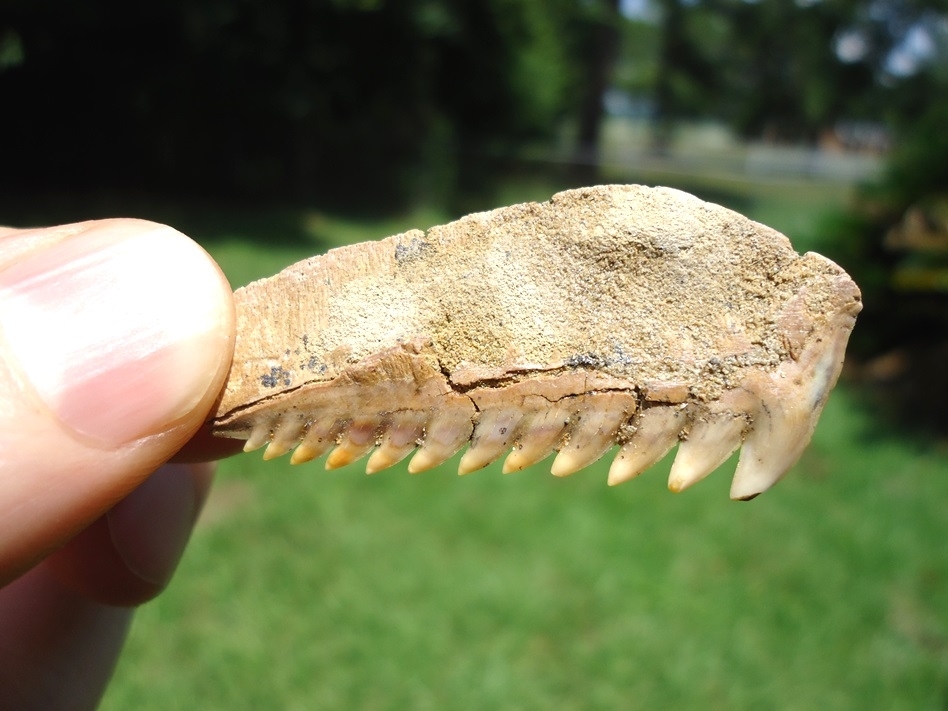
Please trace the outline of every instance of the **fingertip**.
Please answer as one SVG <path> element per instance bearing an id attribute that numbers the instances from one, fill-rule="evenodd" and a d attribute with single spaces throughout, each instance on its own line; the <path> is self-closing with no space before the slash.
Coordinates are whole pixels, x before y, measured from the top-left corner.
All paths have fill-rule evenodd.
<path id="1" fill-rule="evenodd" d="M 46 564 L 65 585 L 93 601 L 114 606 L 136 606 L 154 598 L 166 587 L 176 569 L 210 488 L 214 467 L 210 464 L 174 464 L 164 466 L 153 474 L 138 488 L 46 560 Z"/>
<path id="2" fill-rule="evenodd" d="M 232 292 L 220 269 L 201 247 L 172 228 L 139 220 L 103 220 L 56 228 L 6 234 L 0 242 L 0 400 L 9 406 L 0 408 L 0 558 L 0 582 L 12 580 L 94 521 L 142 482 L 154 469 L 174 455 L 198 430 L 219 396 L 233 353 L 235 318 Z"/>
<path id="3" fill-rule="evenodd" d="M 234 311 L 230 288 L 218 267 L 201 247 L 169 226 L 137 220 L 105 220 L 84 224 L 85 229 L 23 256 L 0 270 L 0 322 L 8 355 L 55 418 L 79 435 L 111 448 L 165 431 L 183 419 L 191 419 L 196 429 L 218 393 L 232 354 Z"/>

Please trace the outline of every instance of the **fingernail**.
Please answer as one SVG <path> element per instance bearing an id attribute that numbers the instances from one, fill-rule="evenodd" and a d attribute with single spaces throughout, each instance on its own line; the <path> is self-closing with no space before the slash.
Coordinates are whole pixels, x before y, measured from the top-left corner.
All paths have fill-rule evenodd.
<path id="1" fill-rule="evenodd" d="M 184 550 L 207 494 L 213 470 L 211 465 L 165 465 L 159 469 L 134 491 L 106 514 L 110 534 L 114 548 L 130 571 L 147 582 L 164 587 L 171 578 Z"/>
<path id="2" fill-rule="evenodd" d="M 61 421 L 73 430 L 111 447 L 165 430 L 201 402 L 228 353 L 228 325 L 229 293 L 215 264 L 196 244 L 170 227 L 134 220 L 110 220 L 90 223 L 87 229 L 28 255 L 0 271 L 0 339 L 39 396 Z"/>

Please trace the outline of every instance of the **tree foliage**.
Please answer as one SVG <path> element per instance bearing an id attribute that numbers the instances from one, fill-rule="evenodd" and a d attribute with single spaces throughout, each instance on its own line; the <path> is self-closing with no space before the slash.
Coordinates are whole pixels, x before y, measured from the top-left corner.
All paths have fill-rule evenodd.
<path id="1" fill-rule="evenodd" d="M 65 3 L 48 0 L 6 0 L 0 16 L 0 115 L 5 187 L 114 187 L 193 194 L 248 195 L 389 206 L 420 196 L 441 197 L 490 181 L 498 157 L 517 155 L 524 146 L 553 139 L 565 118 L 575 122 L 581 156 L 595 156 L 603 93 L 612 81 L 650 100 L 662 122 L 692 117 L 722 119 L 743 135 L 810 141 L 839 119 L 886 118 L 892 125 L 923 112 L 933 92 L 932 71 L 900 74 L 891 67 L 892 50 L 920 25 L 943 28 L 948 0 L 652 0 L 653 16 L 633 21 L 621 20 L 618 0 L 189 0 L 133 5 L 112 0 Z M 612 66 L 622 37 L 621 59 L 613 80 Z"/>
<path id="2" fill-rule="evenodd" d="M 648 57 L 638 51 L 643 43 L 627 41 L 624 56 L 637 67 L 649 62 L 652 68 L 645 83 L 642 70 L 619 72 L 629 89 L 650 94 L 655 101 L 657 117 L 665 123 L 692 118 L 712 118 L 726 122 L 740 136 L 811 142 L 840 119 L 897 122 L 924 109 L 933 94 L 932 67 L 938 62 L 925 61 L 916 67 L 906 66 L 912 59 L 905 44 L 921 31 L 933 36 L 944 32 L 946 4 L 903 0 L 654 0 L 656 45 Z M 640 36 L 643 23 L 637 23 Z"/>
<path id="3" fill-rule="evenodd" d="M 462 175 L 485 156 L 552 133 L 576 86 L 573 46 L 560 40 L 580 5 L 564 0 L 284 0 L 262 3 L 245 0 L 170 0 L 142 5 L 103 0 L 75 3 L 13 1 L 13 8 L 0 17 L 0 36 L 13 39 L 20 52 L 15 61 L 0 64 L 5 179 L 15 185 L 105 186 L 202 193 L 300 196 L 397 202 L 441 179 Z"/>

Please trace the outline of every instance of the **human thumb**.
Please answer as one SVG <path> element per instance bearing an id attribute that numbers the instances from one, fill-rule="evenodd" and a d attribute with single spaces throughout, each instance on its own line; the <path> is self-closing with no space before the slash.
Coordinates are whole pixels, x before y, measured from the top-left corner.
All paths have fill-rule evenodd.
<path id="1" fill-rule="evenodd" d="M 102 220 L 56 228 L 0 233 L 0 585 L 13 579 L 121 501 L 187 441 L 205 419 L 223 383 L 233 350 L 234 316 L 230 287 L 217 266 L 197 244 L 169 227 L 139 220 Z"/>

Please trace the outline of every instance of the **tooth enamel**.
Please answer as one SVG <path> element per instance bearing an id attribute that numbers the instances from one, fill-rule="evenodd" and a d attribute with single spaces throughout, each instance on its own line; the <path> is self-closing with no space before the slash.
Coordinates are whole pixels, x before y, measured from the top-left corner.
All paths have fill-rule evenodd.
<path id="1" fill-rule="evenodd" d="M 334 448 L 326 459 L 325 466 L 326 470 L 334 470 L 346 466 L 351 463 L 356 461 L 366 455 L 372 448 L 374 444 L 362 445 L 355 445 L 349 441 L 345 440 Z"/>
<path id="2" fill-rule="evenodd" d="M 755 413 L 753 430 L 747 434 L 732 482 L 730 497 L 736 500 L 748 500 L 768 489 L 782 477 L 797 461 L 810 440 L 829 392 L 838 377 L 842 366 L 845 338 L 833 338 L 815 344 L 799 355 L 798 359 L 780 367 L 774 378 L 751 377 L 743 385 L 760 399 Z"/>
<path id="3" fill-rule="evenodd" d="M 247 439 L 243 448 L 243 452 L 251 452 L 260 448 L 269 443 L 271 435 L 270 426 L 264 422 L 254 427 L 249 438 Z"/>
<path id="4" fill-rule="evenodd" d="M 267 447 L 262 457 L 264 461 L 268 461 L 279 457 L 288 452 L 292 448 L 292 444 L 273 440 Z"/>
<path id="5" fill-rule="evenodd" d="M 296 465 L 310 461 L 317 458 L 326 451 L 325 449 L 321 449 L 310 447 L 304 441 L 294 449 L 290 460 L 291 464 Z"/>
<path id="6" fill-rule="evenodd" d="M 417 446 L 414 442 L 397 447 L 387 440 L 383 440 L 382 444 L 372 453 L 366 463 L 366 473 L 372 475 L 397 464 L 414 451 Z"/>
<path id="7" fill-rule="evenodd" d="M 727 413 L 709 415 L 694 422 L 686 439 L 681 442 L 669 476 L 668 487 L 671 491 L 678 493 L 698 482 L 720 466 L 741 444 L 742 434 L 748 423 L 742 416 Z"/>
<path id="8" fill-rule="evenodd" d="M 662 459 L 678 441 L 678 437 L 685 422 L 685 409 L 677 406 L 654 406 L 642 411 L 635 421 L 636 429 L 630 441 L 621 447 L 610 467 L 607 484 L 614 486 L 632 479 Z"/>
<path id="9" fill-rule="evenodd" d="M 539 462 L 548 456 L 560 442 L 569 420 L 568 410 L 562 406 L 550 404 L 547 410 L 536 413 L 522 423 L 518 442 L 505 460 L 503 466 L 503 473 L 508 474 L 519 471 Z"/>
<path id="10" fill-rule="evenodd" d="M 368 453 L 375 445 L 377 434 L 380 424 L 377 418 L 355 420 L 341 437 L 339 442 L 326 459 L 325 468 L 330 470 L 343 467 L 359 459 Z"/>
<path id="11" fill-rule="evenodd" d="M 512 408 L 495 409 L 480 413 L 479 419 L 475 427 L 470 447 L 459 460 L 458 475 L 465 475 L 480 469 L 496 460 L 510 448 L 517 434 L 517 428 L 523 416 L 519 410 Z"/>
<path id="12" fill-rule="evenodd" d="M 370 451 L 375 445 L 376 437 L 380 424 L 377 418 L 357 420 L 352 423 L 339 443 L 328 456 L 325 465 L 326 470 L 338 469 L 359 459 Z"/>
<path id="13" fill-rule="evenodd" d="M 454 455 L 470 438 L 473 430 L 472 413 L 460 408 L 449 411 L 439 418 L 435 419 L 428 425 L 422 445 L 409 462 L 408 471 L 413 474 L 428 470 L 442 463 Z"/>
<path id="14" fill-rule="evenodd" d="M 570 429 L 568 441 L 558 453 L 551 467 L 551 473 L 558 477 L 567 476 L 588 466 L 600 458 L 615 442 L 618 429 L 635 412 L 636 402 L 635 397 L 629 394 L 619 392 L 595 394 L 581 398 L 582 406 Z"/>
<path id="15" fill-rule="evenodd" d="M 760 427 L 760 416 L 745 440 L 730 488 L 730 497 L 735 500 L 748 500 L 767 490 L 780 479 L 786 471 L 797 459 L 796 451 L 799 439 L 784 436 L 776 437 L 769 426 Z M 794 453 L 788 455 L 788 450 Z"/>
<path id="16" fill-rule="evenodd" d="M 399 411 L 391 415 L 391 421 L 387 432 L 383 435 L 381 443 L 369 458 L 366 464 L 366 474 L 373 474 L 395 465 L 411 453 L 417 446 L 417 442 L 422 437 L 427 417 L 425 413 L 418 411 Z"/>
<path id="17" fill-rule="evenodd" d="M 301 433 L 304 425 L 298 417 L 288 417 L 276 427 L 273 433 L 272 439 L 263 455 L 263 460 L 271 460 L 280 456 L 291 450 L 299 441 Z"/>
<path id="18" fill-rule="evenodd" d="M 333 447 L 338 433 L 345 423 L 331 417 L 318 420 L 311 425 L 291 457 L 291 464 L 300 464 L 317 458 Z"/>

